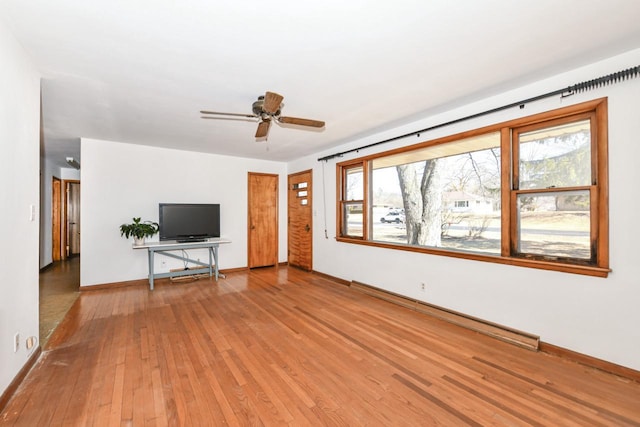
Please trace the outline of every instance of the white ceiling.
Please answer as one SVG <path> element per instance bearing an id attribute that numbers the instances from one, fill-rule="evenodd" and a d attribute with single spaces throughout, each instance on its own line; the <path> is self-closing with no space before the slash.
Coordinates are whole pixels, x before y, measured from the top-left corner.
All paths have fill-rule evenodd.
<path id="1" fill-rule="evenodd" d="M 623 52 L 640 47 L 640 1 L 636 0 L 455 0 L 397 0 L 393 1 L 331 0 L 308 2 L 300 0 L 243 1 L 199 0 L 0 0 L 0 16 L 41 72 L 46 155 L 63 167 L 65 156 L 80 157 L 79 137 L 85 137 L 180 149 L 283 161 L 291 160 L 443 110 Z M 272 125 L 267 143 L 255 141 L 255 122 L 200 119 L 199 109 L 251 114 L 251 103 L 267 90 L 284 94 L 283 115 L 324 120 L 327 126 L 320 131 Z"/>

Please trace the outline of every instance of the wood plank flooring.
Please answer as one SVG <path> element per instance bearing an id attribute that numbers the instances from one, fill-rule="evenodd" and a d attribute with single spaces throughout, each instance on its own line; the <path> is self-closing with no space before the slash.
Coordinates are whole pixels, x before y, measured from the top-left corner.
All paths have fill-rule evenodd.
<path id="1" fill-rule="evenodd" d="M 57 261 L 40 273 L 39 278 L 39 289 L 40 293 L 39 304 L 39 328 L 40 344 L 42 348 L 47 348 L 47 343 L 53 332 L 57 327 L 73 304 L 79 295 L 79 287 L 80 283 L 79 270 L 80 256 L 75 256 L 63 261 Z"/>
<path id="2" fill-rule="evenodd" d="M 532 352 L 360 293 L 326 278 L 285 267 L 231 273 L 217 283 L 207 279 L 189 283 L 157 282 L 155 292 L 143 286 L 82 292 L 29 376 L 0 416 L 0 425 L 33 426 L 66 426 L 333 425 L 428 426 L 432 425 L 567 426 L 640 426 L 640 384 L 543 353 Z"/>

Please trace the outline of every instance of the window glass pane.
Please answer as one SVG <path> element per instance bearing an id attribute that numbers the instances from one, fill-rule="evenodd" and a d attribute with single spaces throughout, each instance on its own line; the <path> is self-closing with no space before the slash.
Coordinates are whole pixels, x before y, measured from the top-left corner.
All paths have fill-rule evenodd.
<path id="1" fill-rule="evenodd" d="M 346 170 L 346 175 L 345 190 L 346 196 L 345 200 L 363 200 L 363 169 L 361 166 L 359 167 L 350 168 Z"/>
<path id="2" fill-rule="evenodd" d="M 363 223 L 363 207 L 362 203 L 344 203 L 342 223 L 343 225 L 343 235 L 347 236 L 360 237 L 364 237 L 363 230 L 364 230 Z"/>
<path id="3" fill-rule="evenodd" d="M 527 189 L 578 186 L 591 185 L 591 144 L 590 123 L 589 119 L 577 122 L 538 130 L 521 134 L 519 142 L 519 189 Z"/>
<path id="4" fill-rule="evenodd" d="M 307 188 L 307 182 L 299 182 L 301 183 L 297 183 L 293 184 L 292 189 L 295 190 L 300 189 Z"/>
<path id="5" fill-rule="evenodd" d="M 548 193 L 540 194 L 519 194 L 517 198 L 519 253 L 556 257 L 562 257 L 591 260 L 590 241 L 590 198 L 588 190 L 580 191 Z"/>
<path id="6" fill-rule="evenodd" d="M 407 239 L 403 202 L 398 179 L 398 174 L 395 166 L 374 169 L 372 173 L 372 216 L 371 220 L 372 224 L 372 239 L 379 241 L 407 244 Z"/>
<path id="7" fill-rule="evenodd" d="M 494 133 L 451 143 L 432 147 L 443 157 L 436 157 L 426 149 L 403 153 L 402 160 L 420 160 L 404 164 L 395 162 L 401 157 L 376 159 L 372 164 L 371 190 L 372 194 L 372 240 L 430 247 L 440 247 L 453 250 L 499 254 L 501 249 L 500 190 L 500 137 L 498 133 Z"/>

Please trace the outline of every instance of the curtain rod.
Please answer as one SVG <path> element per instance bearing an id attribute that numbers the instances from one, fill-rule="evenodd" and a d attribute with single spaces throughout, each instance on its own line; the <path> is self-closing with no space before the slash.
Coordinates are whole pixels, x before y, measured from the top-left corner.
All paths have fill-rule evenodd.
<path id="1" fill-rule="evenodd" d="M 317 159 L 319 161 L 327 161 L 336 157 L 341 157 L 345 154 L 355 152 L 400 139 L 426 132 L 483 116 L 491 114 L 518 106 L 522 109 L 527 104 L 536 101 L 554 96 L 559 95 L 563 98 L 582 92 L 616 83 L 633 78 L 637 78 L 640 73 L 640 65 L 601 77 L 587 81 L 575 84 L 566 88 L 560 89 L 530 98 L 491 109 L 453 120 L 435 125 L 419 130 L 355 148 L 325 156 Z"/>

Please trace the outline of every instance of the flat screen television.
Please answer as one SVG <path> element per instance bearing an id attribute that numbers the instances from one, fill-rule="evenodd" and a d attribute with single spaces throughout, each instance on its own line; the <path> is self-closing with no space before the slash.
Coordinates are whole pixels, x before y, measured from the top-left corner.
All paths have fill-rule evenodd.
<path id="1" fill-rule="evenodd" d="M 220 237 L 220 204 L 194 204 L 172 203 L 159 203 L 159 237 L 161 241 L 171 240 L 175 240 L 179 242 L 191 242 L 204 241 L 209 238 L 216 237 Z"/>

